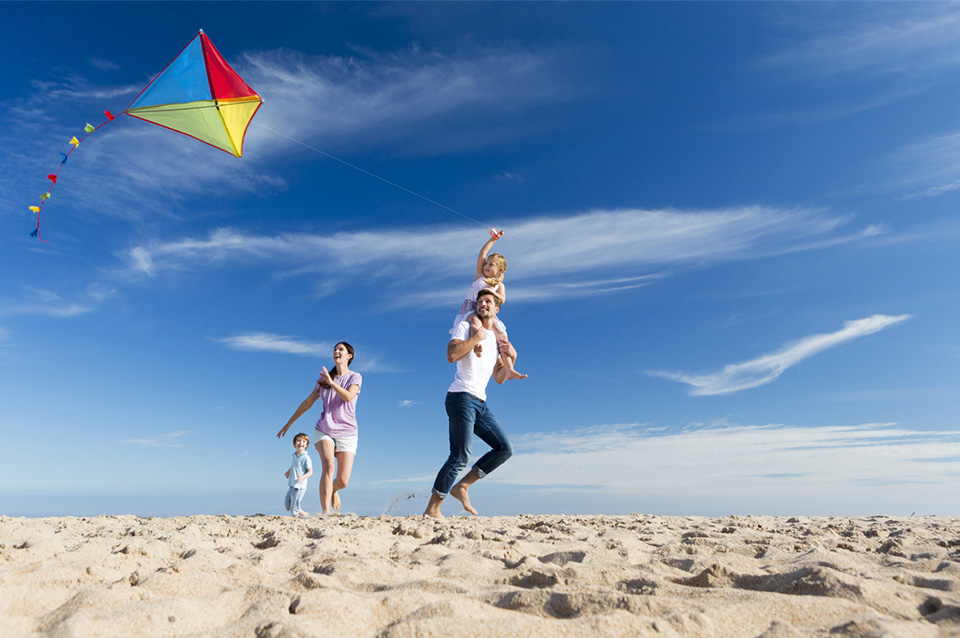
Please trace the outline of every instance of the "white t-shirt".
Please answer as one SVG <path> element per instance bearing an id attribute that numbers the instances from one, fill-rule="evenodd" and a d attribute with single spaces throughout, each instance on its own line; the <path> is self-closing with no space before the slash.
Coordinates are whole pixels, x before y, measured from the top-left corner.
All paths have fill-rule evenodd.
<path id="1" fill-rule="evenodd" d="M 486 330 L 486 336 L 482 343 L 482 356 L 478 358 L 473 349 L 456 362 L 457 366 L 454 380 L 447 392 L 467 392 L 482 400 L 486 401 L 486 387 L 492 374 L 499 357 L 499 349 L 494 330 Z M 462 320 L 454 329 L 451 336 L 452 340 L 466 341 L 470 335 L 470 323 Z"/>

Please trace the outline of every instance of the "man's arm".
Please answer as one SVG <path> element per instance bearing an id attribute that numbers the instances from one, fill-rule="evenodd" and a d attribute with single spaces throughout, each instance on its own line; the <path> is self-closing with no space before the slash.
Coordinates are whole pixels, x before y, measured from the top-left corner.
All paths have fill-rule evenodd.
<path id="1" fill-rule="evenodd" d="M 465 340 L 452 339 L 448 342 L 447 353 L 448 362 L 454 363 L 465 356 L 479 344 L 482 342 L 486 334 L 485 329 L 479 328 L 472 336 Z"/>

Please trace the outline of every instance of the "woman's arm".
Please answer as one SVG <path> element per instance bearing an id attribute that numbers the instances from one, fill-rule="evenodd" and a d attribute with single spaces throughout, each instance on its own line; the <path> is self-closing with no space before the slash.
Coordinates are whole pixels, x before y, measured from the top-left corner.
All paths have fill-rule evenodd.
<path id="1" fill-rule="evenodd" d="M 352 384 L 346 390 L 332 378 L 326 368 L 322 367 L 322 375 L 327 384 L 346 402 L 348 403 L 354 399 L 359 392 L 360 388 L 359 384 Z"/>
<path id="2" fill-rule="evenodd" d="M 310 409 L 319 397 L 315 391 L 311 391 L 311 393 L 300 405 L 284 427 L 277 433 L 277 438 L 280 438 L 284 436 L 288 430 L 297 419 Z"/>

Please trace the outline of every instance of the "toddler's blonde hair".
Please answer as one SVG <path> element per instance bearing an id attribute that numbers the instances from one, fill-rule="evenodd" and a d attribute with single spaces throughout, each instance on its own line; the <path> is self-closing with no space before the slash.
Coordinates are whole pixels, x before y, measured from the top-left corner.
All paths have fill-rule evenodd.
<path id="1" fill-rule="evenodd" d="M 505 257 L 499 253 L 492 253 L 487 256 L 487 260 L 491 260 L 498 265 L 500 271 L 496 276 L 484 278 L 484 282 L 490 287 L 495 288 L 503 281 L 505 271 L 507 268 L 507 263 Z"/>

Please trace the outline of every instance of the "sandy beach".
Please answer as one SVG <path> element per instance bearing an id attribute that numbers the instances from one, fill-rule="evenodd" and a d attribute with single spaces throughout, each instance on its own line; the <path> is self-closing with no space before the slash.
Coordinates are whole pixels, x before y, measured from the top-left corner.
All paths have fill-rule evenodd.
<path id="1" fill-rule="evenodd" d="M 129 516 L 36 519 L 0 517 L 0 637 L 253 636 L 264 638 L 319 636 L 656 636 L 793 638 L 798 636 L 891 637 L 960 636 L 960 517 L 784 517 L 542 516 L 450 518 L 344 516 L 298 520 L 277 516 L 223 516 L 144 518 Z"/>

